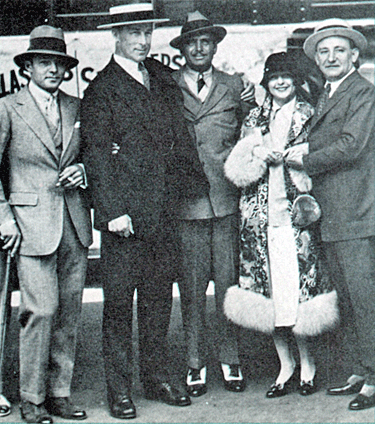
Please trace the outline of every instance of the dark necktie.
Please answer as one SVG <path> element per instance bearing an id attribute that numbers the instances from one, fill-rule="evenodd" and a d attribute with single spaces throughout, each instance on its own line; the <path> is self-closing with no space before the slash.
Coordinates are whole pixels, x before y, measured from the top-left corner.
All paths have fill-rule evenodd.
<path id="1" fill-rule="evenodd" d="M 329 94 L 331 89 L 331 85 L 329 84 L 327 84 L 325 88 L 318 101 L 316 109 L 316 115 L 319 117 L 322 113 L 329 99 Z"/>
<path id="2" fill-rule="evenodd" d="M 146 68 L 142 62 L 140 63 L 139 64 L 139 71 L 141 72 L 143 79 L 143 84 L 149 91 L 150 89 L 150 83 L 149 74 Z"/>
<path id="3" fill-rule="evenodd" d="M 202 74 L 199 74 L 198 77 L 197 84 L 198 94 L 201 91 L 205 84 L 205 82 Z"/>

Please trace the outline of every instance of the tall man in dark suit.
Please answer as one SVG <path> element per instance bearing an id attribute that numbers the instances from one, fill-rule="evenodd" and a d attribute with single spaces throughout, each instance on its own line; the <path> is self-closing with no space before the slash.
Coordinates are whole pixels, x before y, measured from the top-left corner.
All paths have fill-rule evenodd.
<path id="1" fill-rule="evenodd" d="M 344 385 L 328 389 L 328 395 L 360 394 L 349 403 L 349 409 L 358 410 L 375 406 L 375 218 L 375 139 L 375 103 L 374 86 L 362 77 L 356 70 L 355 65 L 361 52 L 365 50 L 367 42 L 364 36 L 350 27 L 347 22 L 340 19 L 331 19 L 322 22 L 317 26 L 313 34 L 306 39 L 304 46 L 305 53 L 316 62 L 326 79 L 325 89 L 317 105 L 316 114 L 312 121 L 309 139 L 309 154 L 302 156 L 296 152 L 291 152 L 286 160 L 300 162 L 312 178 L 313 190 L 322 210 L 321 231 L 331 279 L 335 285 L 338 294 L 342 325 L 347 336 L 347 343 L 353 355 L 352 374 Z"/>
<path id="2" fill-rule="evenodd" d="M 238 75 L 232 75 L 219 71 L 212 66 L 212 61 L 217 49 L 217 45 L 226 35 L 225 28 L 214 25 L 198 11 L 188 14 L 187 22 L 181 28 L 181 35 L 171 41 L 171 47 L 179 48 L 186 61 L 186 65 L 172 75 L 182 90 L 184 98 L 184 115 L 210 185 L 209 193 L 181 202 L 179 212 L 179 232 L 181 240 L 183 263 L 183 274 L 179 283 L 183 321 L 187 346 L 188 367 L 187 382 L 188 393 L 192 396 L 200 396 L 207 392 L 206 379 L 206 369 L 208 350 L 206 344 L 207 335 L 206 324 L 206 292 L 210 279 L 215 281 L 216 312 L 219 335 L 219 356 L 225 388 L 230 391 L 239 392 L 244 390 L 245 386 L 240 367 L 237 343 L 237 328 L 224 317 L 223 302 L 227 288 L 238 283 L 239 263 L 239 222 L 238 211 L 239 191 L 224 175 L 224 162 L 239 137 L 243 118 L 248 110 L 248 105 L 240 100 L 244 84 Z"/>
<path id="3" fill-rule="evenodd" d="M 190 405 L 190 399 L 184 391 L 170 385 L 166 347 L 172 300 L 172 283 L 176 277 L 172 272 L 177 260 L 175 256 L 173 234 L 175 223 L 173 212 L 184 196 L 194 196 L 207 191 L 208 185 L 183 119 L 181 92 L 169 73 L 170 69 L 155 60 L 146 58 L 150 48 L 154 22 L 163 21 L 154 18 L 152 3 L 133 3 L 110 8 L 111 22 L 100 27 L 111 28 L 116 41 L 116 50 L 108 65 L 102 70 L 86 90 L 82 104 L 82 135 L 86 144 L 85 163 L 92 192 L 92 199 L 95 212 L 95 227 L 102 231 L 101 270 L 104 294 L 103 331 L 103 348 L 110 412 L 116 418 L 133 418 L 137 414 L 131 398 L 132 370 L 132 311 L 134 290 L 137 289 L 137 303 L 140 377 L 147 398 L 159 400 L 175 406 Z"/>
<path id="4" fill-rule="evenodd" d="M 21 414 L 24 421 L 32 423 L 52 423 L 51 414 L 74 420 L 86 419 L 86 413 L 72 405 L 69 399 L 71 381 L 73 373 L 77 329 L 81 308 L 82 295 L 86 273 L 88 247 L 92 241 L 90 213 L 82 193 L 85 182 L 83 165 L 79 163 L 80 146 L 79 129 L 79 100 L 66 94 L 58 89 L 67 70 L 77 65 L 78 60 L 66 54 L 66 47 L 62 30 L 47 26 L 40 26 L 31 31 L 29 49 L 14 58 L 15 63 L 30 75 L 30 83 L 19 92 L 0 101 L 0 160 L 6 155 L 9 166 L 9 196 L 4 195 L 4 188 L 0 185 L 0 232 L 6 248 L 11 250 L 13 256 L 19 248 L 16 259 L 21 295 L 19 319 L 21 325 L 20 336 L 20 380 Z"/>

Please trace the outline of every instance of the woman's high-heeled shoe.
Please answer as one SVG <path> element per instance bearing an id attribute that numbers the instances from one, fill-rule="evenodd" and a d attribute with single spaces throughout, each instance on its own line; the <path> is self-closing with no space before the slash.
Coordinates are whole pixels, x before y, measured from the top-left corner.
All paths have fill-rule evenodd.
<path id="1" fill-rule="evenodd" d="M 282 384 L 278 384 L 274 383 L 267 392 L 266 395 L 267 398 L 276 398 L 284 396 L 293 391 L 296 389 L 296 370 L 292 375 L 286 382 Z"/>
<path id="2" fill-rule="evenodd" d="M 299 391 L 302 396 L 308 396 L 316 392 L 317 389 L 313 379 L 312 380 L 305 382 L 307 381 L 301 381 L 300 384 Z"/>

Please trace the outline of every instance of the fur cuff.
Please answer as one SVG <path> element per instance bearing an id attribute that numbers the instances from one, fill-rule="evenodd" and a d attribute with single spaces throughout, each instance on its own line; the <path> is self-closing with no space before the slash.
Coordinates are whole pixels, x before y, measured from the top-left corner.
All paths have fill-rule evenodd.
<path id="1" fill-rule="evenodd" d="M 304 170 L 296 170 L 289 168 L 288 171 L 292 181 L 294 185 L 295 185 L 299 192 L 303 193 L 307 193 L 311 191 L 312 187 L 312 183 L 311 179 Z"/>
<path id="2" fill-rule="evenodd" d="M 238 325 L 247 328 L 266 333 L 271 333 L 274 331 L 275 313 L 272 299 L 267 298 L 262 295 L 249 290 L 245 290 L 237 286 L 232 286 L 227 291 L 224 303 L 224 310 L 225 314 L 229 320 Z M 337 304 L 337 295 L 335 291 L 318 295 L 312 299 L 299 304 L 297 323 L 293 328 L 293 333 L 300 336 L 316 336 L 335 327 L 339 320 Z"/>
<path id="3" fill-rule="evenodd" d="M 261 134 L 259 128 L 254 128 L 252 132 L 236 144 L 229 155 L 225 163 L 224 168 L 225 174 L 230 181 L 238 187 L 245 187 L 257 181 L 264 175 L 267 170 L 267 166 L 264 161 L 253 155 L 253 151 L 254 147 L 263 143 Z"/>

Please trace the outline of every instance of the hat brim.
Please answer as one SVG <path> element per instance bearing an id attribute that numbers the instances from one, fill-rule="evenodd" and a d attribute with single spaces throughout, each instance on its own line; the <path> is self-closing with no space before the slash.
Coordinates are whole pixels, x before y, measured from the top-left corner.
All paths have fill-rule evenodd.
<path id="1" fill-rule="evenodd" d="M 180 49 L 186 41 L 186 40 L 190 38 L 198 33 L 209 33 L 213 34 L 215 38 L 217 43 L 221 42 L 223 40 L 227 33 L 226 29 L 224 27 L 216 26 L 212 27 L 211 25 L 207 27 L 203 27 L 193 30 L 187 32 L 171 40 L 170 45 L 172 48 Z"/>
<path id="2" fill-rule="evenodd" d="M 304 43 L 303 48 L 305 53 L 310 59 L 314 60 L 316 51 L 316 47 L 319 42 L 324 39 L 333 36 L 337 36 L 347 38 L 353 41 L 356 47 L 362 52 L 366 49 L 367 45 L 367 41 L 363 34 L 358 31 L 348 28 L 330 28 L 314 33 L 307 38 Z"/>
<path id="3" fill-rule="evenodd" d="M 160 18 L 158 19 L 148 19 L 144 20 L 128 21 L 112 23 L 104 24 L 97 26 L 97 29 L 111 29 L 117 27 L 126 26 L 135 24 L 146 23 L 160 23 L 167 22 L 170 20 L 167 18 Z"/>
<path id="4" fill-rule="evenodd" d="M 26 60 L 30 60 L 33 56 L 37 54 L 44 55 L 48 55 L 60 57 L 65 59 L 67 63 L 67 68 L 71 69 L 78 65 L 79 61 L 79 60 L 73 57 L 66 54 L 54 51 L 48 50 L 28 50 L 27 52 L 17 55 L 13 58 L 15 64 L 21 68 L 23 67 L 24 63 Z"/>

